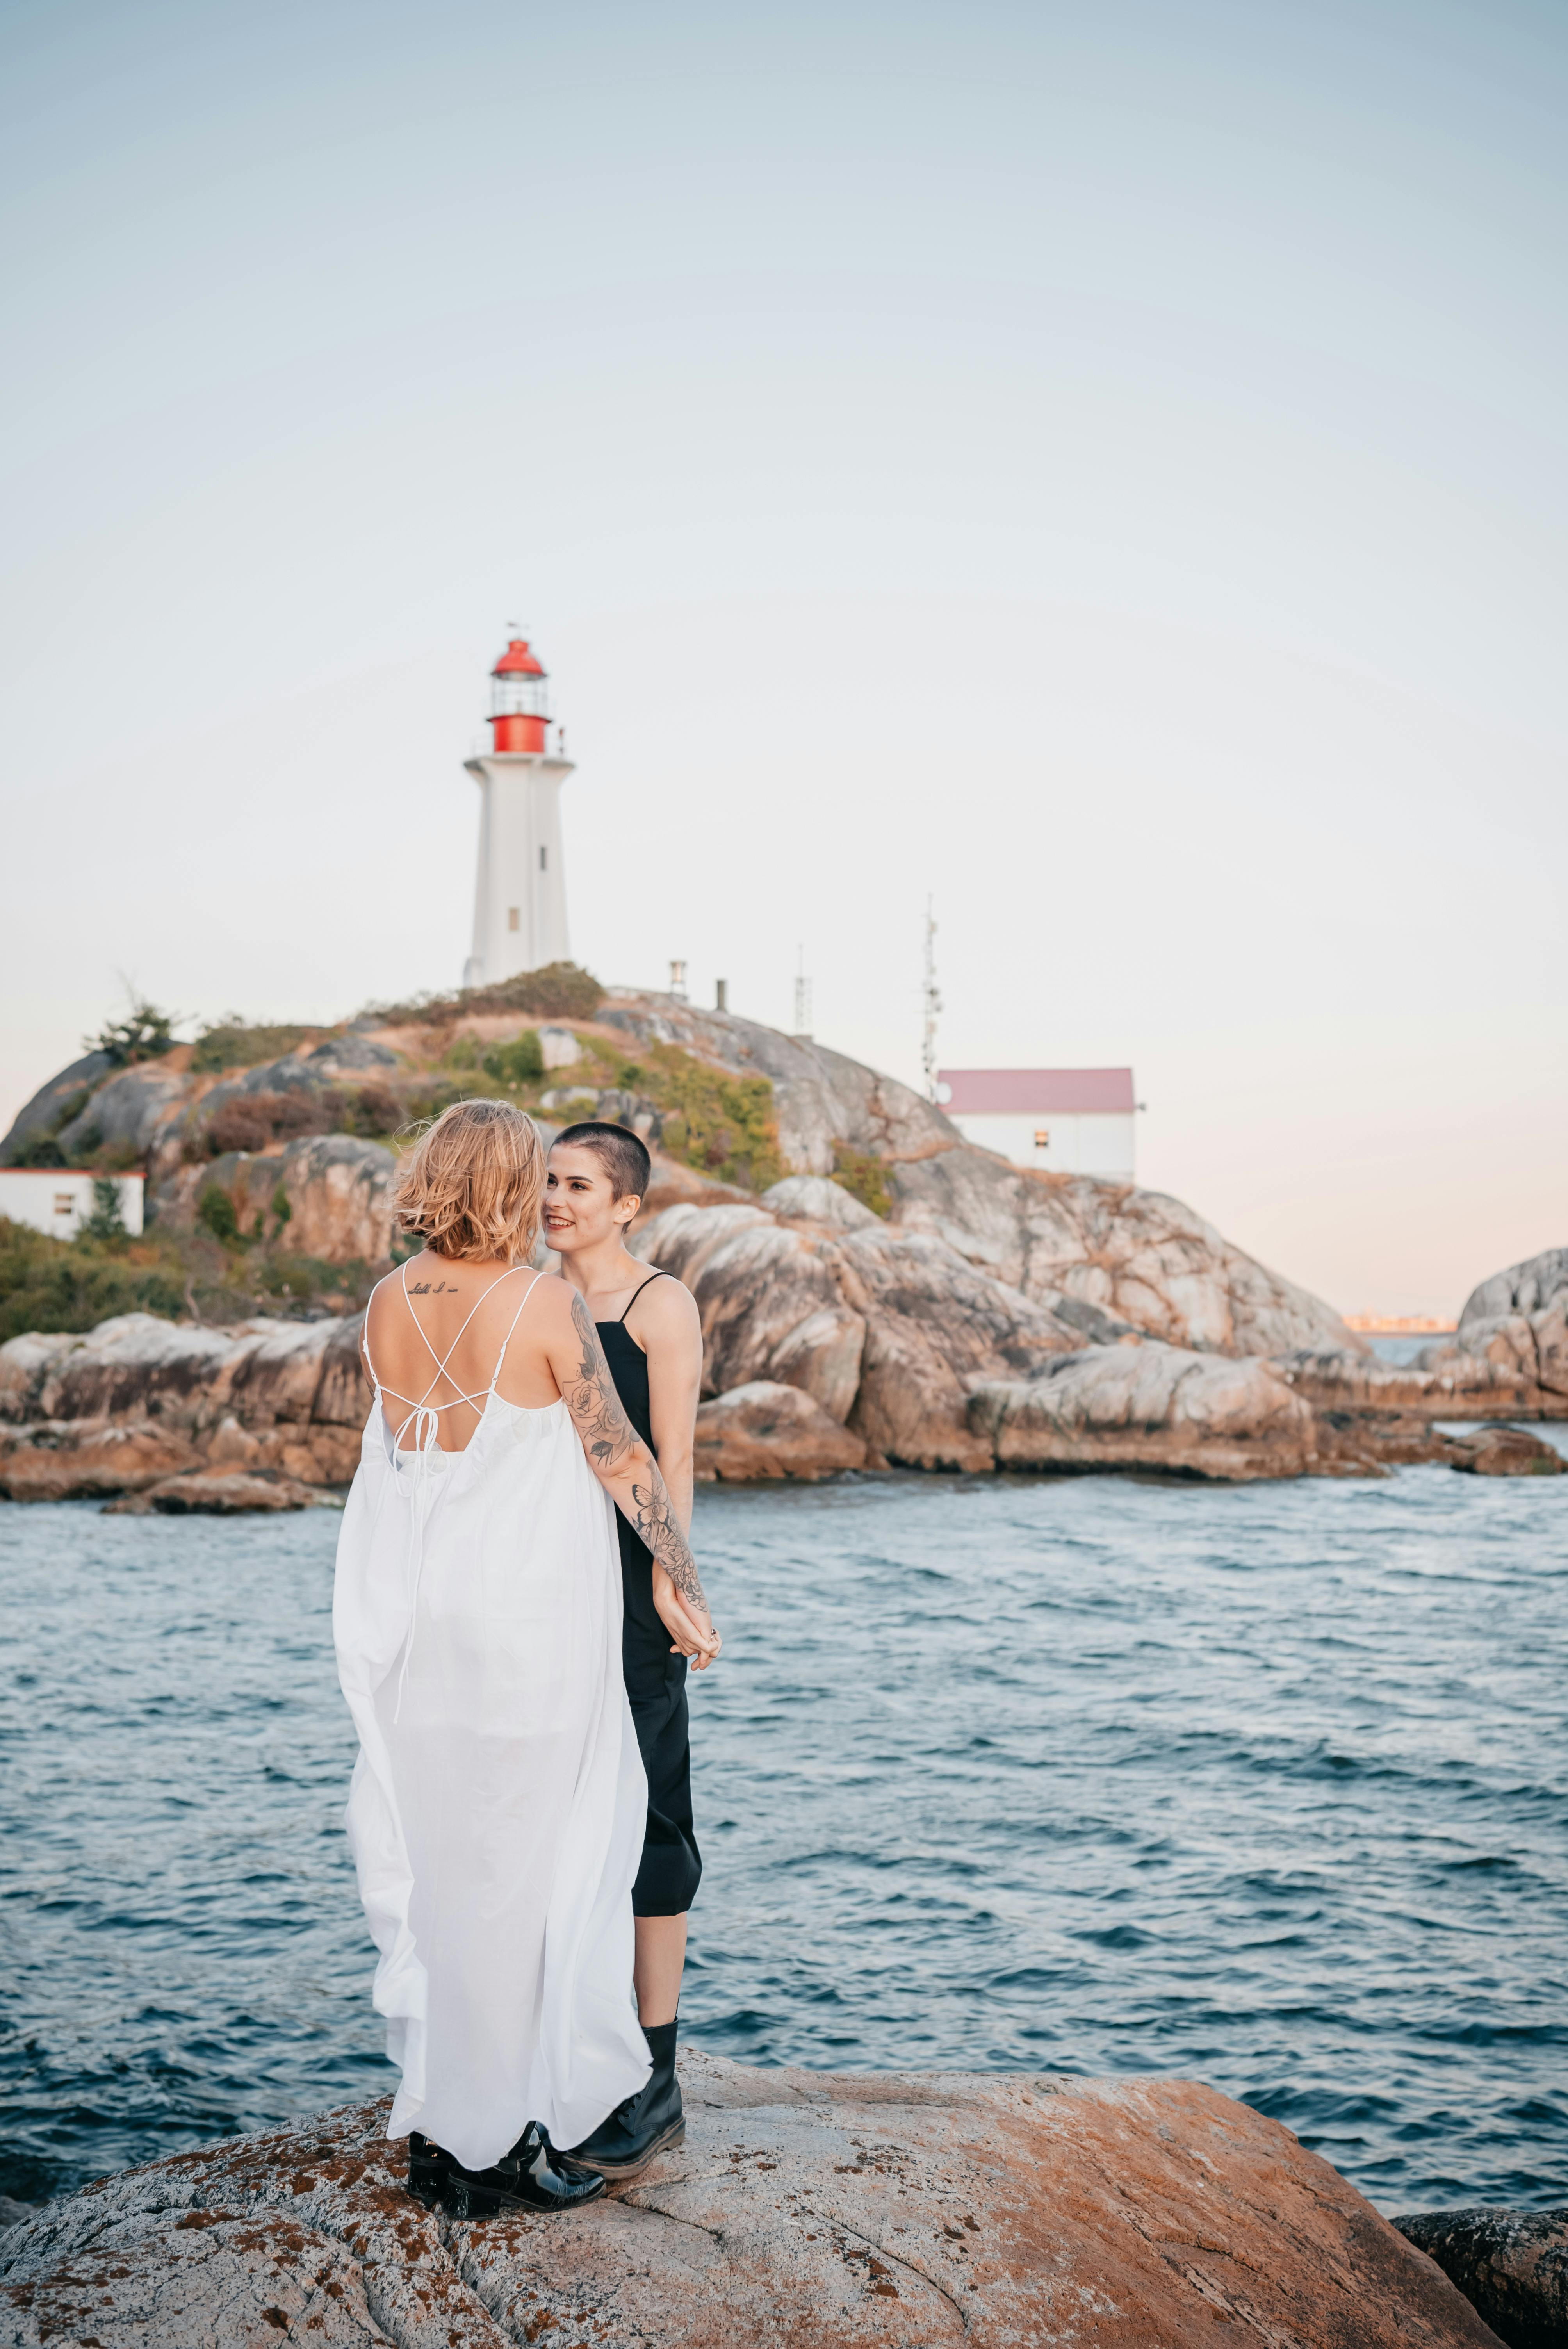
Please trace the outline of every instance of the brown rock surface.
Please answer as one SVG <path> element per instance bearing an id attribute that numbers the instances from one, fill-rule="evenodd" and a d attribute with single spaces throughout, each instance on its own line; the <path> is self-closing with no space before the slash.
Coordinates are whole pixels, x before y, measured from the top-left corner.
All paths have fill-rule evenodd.
<path id="1" fill-rule="evenodd" d="M 320 1489 L 284 1474 L 269 1471 L 253 1472 L 232 1466 L 195 1469 L 166 1479 L 108 1504 L 105 1514 L 224 1515 L 285 1512 L 325 1504 L 325 1498 Z"/>
<path id="2" fill-rule="evenodd" d="M 571 2219 L 460 2223 L 425 2211 L 401 2187 L 402 2150 L 384 2139 L 385 2103 L 188 2153 L 95 2185 L 15 2228 L 0 2247 L 15 2349 L 66 2340 L 112 2349 L 257 2349 L 279 2340 L 418 2349 L 503 2349 L 546 2340 L 552 2349 L 639 2344 L 667 2349 L 930 2349 L 949 2340 L 975 2349 L 1212 2348 L 1221 2328 L 1273 2349 L 1494 2349 L 1495 2336 L 1440 2271 L 1284 2128 L 1208 2089 L 1174 2080 L 1084 2081 L 1016 2075 L 835 2075 L 753 2070 L 687 2051 L 682 2060 L 688 2139 L 626 2190 Z"/>
<path id="3" fill-rule="evenodd" d="M 703 1392 L 710 1396 L 762 1378 L 799 1385 L 839 1420 L 847 1417 L 858 1387 L 864 1324 L 844 1304 L 836 1273 L 836 1251 L 809 1232 L 779 1225 L 760 1206 L 729 1205 L 706 1207 L 677 1204 L 653 1220 L 637 1237 L 637 1252 L 684 1281 L 696 1299 L 702 1320 L 704 1346 Z M 809 1322 L 815 1334 L 808 1344 L 799 1334 Z"/>
<path id="4" fill-rule="evenodd" d="M 1373 1419 L 1395 1413 L 1439 1420 L 1491 1417 L 1505 1413 L 1552 1418 L 1568 1416 L 1568 1398 L 1540 1388 L 1517 1354 L 1501 1348 L 1487 1358 L 1448 1345 L 1426 1350 L 1413 1364 L 1397 1365 L 1337 1350 L 1299 1350 L 1272 1357 L 1273 1366 L 1292 1389 L 1321 1412 L 1359 1413 Z"/>
<path id="5" fill-rule="evenodd" d="M 175 1230 L 194 1227 L 201 1197 L 212 1187 L 228 1194 L 244 1234 L 286 1232 L 287 1246 L 297 1253 L 334 1264 L 386 1262 L 391 1245 L 391 1189 L 397 1164 L 394 1154 L 378 1143 L 330 1133 L 292 1141 L 277 1152 L 232 1151 L 209 1161 L 181 1166 L 157 1186 L 154 1202 L 158 1219 Z M 289 1203 L 290 1216 L 281 1225 L 274 1207 L 280 1191 Z"/>
<path id="6" fill-rule="evenodd" d="M 979 1271 L 934 1236 L 891 1229 L 830 1183 L 823 1183 L 830 1222 L 796 1215 L 777 1221 L 763 1206 L 675 1206 L 652 1221 L 638 1237 L 638 1252 L 684 1280 L 698 1300 L 705 1339 L 705 1393 L 764 1380 L 800 1387 L 834 1418 L 850 1423 L 875 1460 L 921 1467 L 990 1468 L 990 1450 L 972 1433 L 965 1414 L 968 1386 L 975 1379 L 1027 1372 L 1051 1355 L 1081 1343 L 1078 1331 L 1022 1294 Z M 822 1206 L 812 1186 L 786 1204 Z"/>
<path id="7" fill-rule="evenodd" d="M 864 1318 L 867 1330 L 860 1387 L 849 1424 L 866 1440 L 872 1460 L 925 1469 L 987 1470 L 995 1464 L 990 1444 L 975 1433 L 967 1414 L 968 1396 L 977 1381 L 1031 1373 L 1079 1343 L 1078 1333 L 1016 1289 L 980 1272 L 935 1236 L 880 1229 L 848 1233 L 837 1247 L 844 1301 Z"/>
<path id="8" fill-rule="evenodd" d="M 1448 1439 L 1447 1453 L 1450 1465 L 1457 1470 L 1486 1476 L 1561 1475 L 1568 1464 L 1552 1444 L 1525 1430 L 1507 1425 L 1486 1425 L 1473 1432 Z"/>
<path id="9" fill-rule="evenodd" d="M 51 1501 L 138 1492 L 197 1464 L 201 1456 L 196 1447 L 175 1430 L 143 1422 L 117 1423 L 96 1421 L 47 1422 L 25 1429 L 0 1429 L 0 1494 L 14 1501 Z"/>
<path id="10" fill-rule="evenodd" d="M 1088 1349 L 1057 1360 L 1028 1381 L 986 1383 L 974 1392 L 969 1403 L 970 1423 L 991 1443 L 1000 1467 L 1063 1468 L 1133 1467 L 1235 1481 L 1302 1475 L 1315 1464 L 1315 1415 L 1265 1361 L 1228 1360 L 1153 1344 Z"/>
<path id="11" fill-rule="evenodd" d="M 191 1328 L 134 1313 L 115 1318 L 82 1336 L 23 1337 L 0 1347 L 0 1491 L 14 1499 L 56 1499 L 139 1492 L 195 1469 L 237 1467 L 311 1485 L 343 1485 L 353 1476 L 371 1392 L 356 1350 L 361 1317 L 310 1322 L 256 1321 L 228 1331 Z"/>
<path id="12" fill-rule="evenodd" d="M 798 1386 L 760 1381 L 747 1383 L 699 1406 L 696 1426 L 695 1467 L 698 1481 L 817 1480 L 825 1475 L 865 1465 L 866 1445 Z"/>

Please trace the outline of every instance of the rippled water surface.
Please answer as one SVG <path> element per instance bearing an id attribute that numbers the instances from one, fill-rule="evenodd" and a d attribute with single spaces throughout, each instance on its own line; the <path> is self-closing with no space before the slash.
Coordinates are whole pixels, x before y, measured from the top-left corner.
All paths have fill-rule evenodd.
<path id="1" fill-rule="evenodd" d="M 814 1488 L 704 1492 L 696 1529 L 727 1652 L 693 1692 L 698 1824 L 707 1860 L 683 2033 L 744 2059 L 840 2067 L 968 2066 L 1195 2075 L 1278 2116 L 1389 2209 L 1470 2199 L 1539 2204 L 1568 2194 L 1566 1636 L 1568 1480 L 1484 1481 L 1421 1467 L 1378 1484 L 1317 1482 L 1218 1490 L 1107 1480 L 863 1478 Z M 5 1661 L 0 1753 L 0 2063 L 9 2106 L 0 2189 L 28 2199 L 189 2143 L 379 2090 L 389 2079 L 367 1998 L 372 1962 L 338 1822 L 353 1749 L 329 1651 L 334 1514 L 228 1523 L 112 1517 L 75 1506 L 0 1509 Z"/>

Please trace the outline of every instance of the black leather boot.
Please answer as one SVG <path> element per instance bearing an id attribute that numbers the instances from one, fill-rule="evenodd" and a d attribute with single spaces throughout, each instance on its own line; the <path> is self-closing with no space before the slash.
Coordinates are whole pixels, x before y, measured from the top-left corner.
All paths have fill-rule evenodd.
<path id="1" fill-rule="evenodd" d="M 444 2149 L 418 2131 L 410 2131 L 408 2138 L 408 2191 L 428 2205 L 439 2200 L 450 2164 L 450 2158 Z"/>
<path id="2" fill-rule="evenodd" d="M 479 2173 L 466 2170 L 449 2156 L 439 2190 L 441 2201 L 453 2217 L 469 2220 L 513 2214 L 520 2211 L 559 2212 L 578 2209 L 600 2197 L 604 2191 L 603 2178 L 562 2168 L 545 2131 L 531 2121 L 510 2153 L 493 2166 Z"/>
<path id="3" fill-rule="evenodd" d="M 655 2067 L 643 2090 L 619 2106 L 584 2142 L 569 2149 L 562 2158 L 611 2180 L 621 2181 L 638 2175 L 662 2151 L 682 2143 L 685 2136 L 684 2112 L 676 2067 L 676 2020 L 644 2030 Z"/>

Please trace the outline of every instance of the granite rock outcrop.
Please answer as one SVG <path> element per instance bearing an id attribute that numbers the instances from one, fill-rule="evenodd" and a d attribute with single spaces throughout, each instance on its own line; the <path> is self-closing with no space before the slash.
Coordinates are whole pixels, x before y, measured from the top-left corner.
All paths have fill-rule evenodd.
<path id="1" fill-rule="evenodd" d="M 1264 1361 L 1233 1361 L 1160 1345 L 1095 1347 L 1060 1358 L 1031 1381 L 987 1382 L 973 1390 L 967 1405 L 971 1424 L 988 1440 L 998 1467 L 1158 1470 L 1163 1473 L 1231 1481 L 1305 1474 L 1319 1465 L 1315 1415 Z"/>
<path id="2" fill-rule="evenodd" d="M 699 1406 L 696 1416 L 694 1458 L 697 1481 L 817 1481 L 826 1475 L 865 1465 L 866 1445 L 799 1387 L 758 1380 L 738 1386 Z"/>
<path id="3" fill-rule="evenodd" d="M 392 1240 L 392 1192 L 397 1160 L 384 1145 L 343 1134 L 332 1133 L 297 1138 L 274 1154 L 230 1152 L 210 1161 L 181 1165 L 159 1186 L 155 1203 L 159 1218 L 174 1229 L 192 1229 L 205 1195 L 213 1186 L 224 1193 L 233 1206 L 240 1231 L 248 1237 L 286 1232 L 290 1248 L 328 1263 L 374 1265 L 388 1261 Z"/>
<path id="4" fill-rule="evenodd" d="M 0 1347 L 0 1494 L 19 1501 L 143 1493 L 196 1472 L 248 1472 L 314 1487 L 345 1485 L 353 1475 L 371 1394 L 357 1353 L 359 1317 L 304 1322 L 260 1321 L 222 1331 L 177 1325 L 139 1312 L 117 1317 L 85 1335 L 24 1336 Z"/>
<path id="5" fill-rule="evenodd" d="M 576 2349 L 633 2342 L 684 2349 L 925 2349 L 948 2341 L 977 2349 L 1095 2343 L 1133 2349 L 1209 2349 L 1219 2329 L 1287 2349 L 1492 2349 L 1498 2339 L 1439 2268 L 1279 2124 L 1190 2082 L 1003 2075 L 840 2075 L 756 2070 L 686 2050 L 680 2060 L 688 2137 L 632 2186 L 571 2218 L 462 2223 L 427 2210 L 404 2190 L 404 2151 L 384 2138 L 385 2102 L 191 2151 L 98 2183 L 29 2219 L 0 2240 L 0 2279 L 15 2349 L 89 2339 L 99 2349 L 239 2349 L 285 2338 L 337 2349 L 514 2349 L 519 2342 Z"/>
<path id="6" fill-rule="evenodd" d="M 1568 1416 L 1568 1249 L 1553 1249 L 1511 1267 L 1480 1283 L 1467 1299 L 1452 1340 L 1427 1350 L 1419 1359 L 1421 1367 L 1436 1377 L 1478 1383 L 1485 1376 L 1532 1400 L 1521 1407 L 1545 1416 Z"/>

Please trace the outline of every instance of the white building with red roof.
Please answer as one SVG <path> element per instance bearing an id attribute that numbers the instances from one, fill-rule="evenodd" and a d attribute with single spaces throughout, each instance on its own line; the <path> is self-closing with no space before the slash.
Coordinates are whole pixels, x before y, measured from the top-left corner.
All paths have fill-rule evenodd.
<path id="1" fill-rule="evenodd" d="M 1002 1154 L 1020 1167 L 1127 1181 L 1134 1180 L 1136 1099 L 1130 1068 L 1090 1069 L 948 1069 L 938 1071 L 937 1102 L 967 1141 Z"/>

